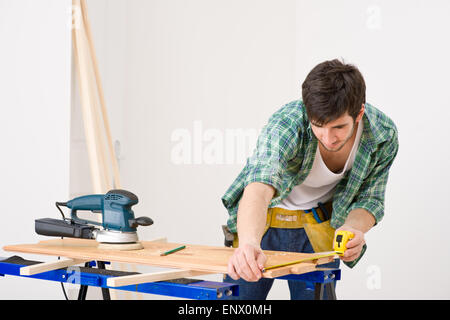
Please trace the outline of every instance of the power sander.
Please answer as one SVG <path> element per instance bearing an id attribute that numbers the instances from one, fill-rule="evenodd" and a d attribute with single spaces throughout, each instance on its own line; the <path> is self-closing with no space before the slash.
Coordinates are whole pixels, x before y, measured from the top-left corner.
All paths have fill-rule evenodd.
<path id="1" fill-rule="evenodd" d="M 35 230 L 37 234 L 48 236 L 68 237 L 72 238 L 95 239 L 99 244 L 99 248 L 107 249 L 130 250 L 141 249 L 144 247 L 138 241 L 137 226 L 148 226 L 153 224 L 153 220 L 148 217 L 141 217 L 135 218 L 134 213 L 131 207 L 139 202 L 136 195 L 128 191 L 119 189 L 115 189 L 103 194 L 96 194 L 77 197 L 67 202 L 56 202 L 56 206 L 63 216 L 63 219 L 44 218 L 35 220 Z M 81 218 L 77 215 L 79 211 L 91 211 L 92 213 L 101 214 L 101 222 Z M 67 219 L 59 206 L 64 206 L 71 209 L 71 217 Z M 102 229 L 94 227 L 96 226 L 102 226 Z"/>

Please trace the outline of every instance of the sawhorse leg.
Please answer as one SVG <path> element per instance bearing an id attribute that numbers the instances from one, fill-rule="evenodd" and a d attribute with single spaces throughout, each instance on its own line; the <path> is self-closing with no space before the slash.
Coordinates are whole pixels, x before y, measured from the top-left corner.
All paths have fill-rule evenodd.
<path id="1" fill-rule="evenodd" d="M 80 288 L 78 296 L 78 300 L 86 300 L 86 298 L 88 287 L 87 285 L 81 285 Z M 102 292 L 103 300 L 110 300 L 110 293 L 108 288 L 102 288 L 104 287 L 101 288 Z M 101 261 L 97 261 L 98 270 L 99 269 L 106 269 L 105 266 L 105 262 Z M 86 262 L 84 266 L 88 268 L 92 266 L 91 265 L 90 262 Z"/>
<path id="2" fill-rule="evenodd" d="M 314 296 L 315 300 L 323 300 L 323 299 L 324 287 L 327 293 L 327 298 L 330 300 L 337 300 L 335 290 L 334 283 L 330 282 L 325 284 L 323 283 L 315 283 L 315 294 Z"/>
<path id="3" fill-rule="evenodd" d="M 311 290 L 314 290 L 314 300 L 324 300 L 324 292 L 326 292 L 326 298 L 330 300 L 337 300 L 335 289 L 335 285 L 337 281 L 341 279 L 340 270 L 336 268 L 320 268 L 322 269 L 311 272 L 303 274 L 295 275 L 293 274 L 279 277 L 278 279 L 302 281 L 306 282 L 306 287 Z"/>
<path id="4" fill-rule="evenodd" d="M 102 286 L 102 292 L 103 300 L 111 300 L 110 293 L 110 292 L 108 288 L 103 288 Z M 101 261 L 97 261 L 98 268 L 101 269 L 106 269 L 105 264 L 105 262 Z"/>

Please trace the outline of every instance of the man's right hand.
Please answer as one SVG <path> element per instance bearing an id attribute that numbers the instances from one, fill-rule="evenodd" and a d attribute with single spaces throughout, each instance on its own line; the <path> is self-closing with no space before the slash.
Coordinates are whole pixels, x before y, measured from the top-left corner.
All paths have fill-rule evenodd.
<path id="1" fill-rule="evenodd" d="M 235 280 L 242 278 L 247 281 L 254 282 L 259 280 L 262 276 L 262 270 L 267 259 L 260 247 L 252 244 L 244 244 L 236 249 L 233 254 L 228 263 L 228 273 L 231 278 Z"/>

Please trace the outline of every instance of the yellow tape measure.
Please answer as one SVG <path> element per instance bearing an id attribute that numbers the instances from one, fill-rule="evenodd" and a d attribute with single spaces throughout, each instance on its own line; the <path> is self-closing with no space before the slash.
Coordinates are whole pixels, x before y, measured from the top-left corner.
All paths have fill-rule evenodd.
<path id="1" fill-rule="evenodd" d="M 263 268 L 262 271 L 262 272 L 266 272 L 268 270 L 274 269 L 276 268 L 283 267 L 296 264 L 303 262 L 310 261 L 322 258 L 331 256 L 335 256 L 337 254 L 334 252 L 329 252 L 331 253 L 327 253 L 314 256 L 290 262 Z"/>
<path id="2" fill-rule="evenodd" d="M 333 245 L 334 252 L 330 252 L 311 257 L 306 258 L 282 264 L 270 266 L 271 267 L 265 267 L 262 272 L 276 268 L 287 266 L 304 262 L 314 260 L 325 257 L 333 256 L 337 254 L 339 255 L 343 255 L 346 249 L 347 242 L 354 238 L 354 234 L 349 231 L 340 230 L 336 232 L 334 240 Z"/>
<path id="3" fill-rule="evenodd" d="M 346 249 L 347 249 L 346 246 L 348 241 L 354 238 L 354 234 L 349 231 L 341 230 L 336 232 L 334 240 L 333 248 L 335 252 L 339 255 L 343 255 Z"/>

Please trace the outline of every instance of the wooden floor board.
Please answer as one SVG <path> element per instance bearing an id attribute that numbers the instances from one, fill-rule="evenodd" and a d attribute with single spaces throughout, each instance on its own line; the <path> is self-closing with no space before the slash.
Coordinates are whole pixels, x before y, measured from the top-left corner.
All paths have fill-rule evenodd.
<path id="1" fill-rule="evenodd" d="M 141 241 L 144 247 L 143 249 L 126 251 L 101 249 L 97 248 L 98 243 L 94 240 L 76 239 L 59 239 L 57 240 L 47 240 L 34 244 L 26 244 L 8 245 L 2 248 L 7 251 L 65 257 L 74 259 L 119 262 L 155 266 L 159 267 L 196 270 L 214 273 L 227 273 L 227 267 L 228 261 L 234 251 L 233 248 L 175 243 L 165 243 L 146 241 Z M 267 257 L 266 266 L 270 266 L 297 260 L 319 254 L 297 253 L 292 252 L 270 251 L 264 250 Z M 264 277 L 271 277 L 280 276 L 280 274 L 299 273 L 309 272 L 311 268 L 299 268 L 296 264 L 289 268 L 285 268 L 276 272 L 271 272 L 264 275 Z M 186 244 L 186 248 L 166 256 L 160 256 L 160 253 L 180 246 Z"/>

